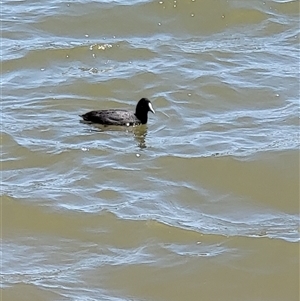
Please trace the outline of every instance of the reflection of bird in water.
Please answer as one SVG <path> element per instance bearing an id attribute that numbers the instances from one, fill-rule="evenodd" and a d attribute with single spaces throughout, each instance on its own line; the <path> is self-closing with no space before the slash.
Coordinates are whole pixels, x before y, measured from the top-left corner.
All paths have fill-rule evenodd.
<path id="1" fill-rule="evenodd" d="M 95 124 L 97 123 L 91 125 L 95 128 L 94 129 L 90 129 L 89 132 L 93 131 L 96 132 L 120 132 L 133 133 L 135 141 L 136 141 L 138 147 L 142 149 L 147 148 L 146 144 L 145 139 L 147 135 L 147 125 L 142 125 L 127 127 L 113 126 L 109 126 L 98 124 Z"/>
<path id="2" fill-rule="evenodd" d="M 137 143 L 140 148 L 142 148 L 142 149 L 147 147 L 146 144 L 145 139 L 147 135 L 147 127 L 145 126 L 137 126 L 139 127 L 134 127 L 133 130 L 134 136 Z"/>

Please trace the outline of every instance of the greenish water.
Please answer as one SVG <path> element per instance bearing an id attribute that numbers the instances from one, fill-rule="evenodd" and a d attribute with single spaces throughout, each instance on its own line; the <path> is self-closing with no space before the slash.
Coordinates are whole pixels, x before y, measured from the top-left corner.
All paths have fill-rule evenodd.
<path id="1" fill-rule="evenodd" d="M 172 1 L 31 2 L 15 1 L 2 3 L 1 78 L 1 234 L 1 292 L 3 300 L 293 300 L 299 300 L 299 1 Z M 118 108 L 133 109 L 140 97 L 149 97 L 157 114 L 149 116 L 148 125 L 134 128 L 102 128 L 81 123 L 78 115 L 93 109 Z"/>

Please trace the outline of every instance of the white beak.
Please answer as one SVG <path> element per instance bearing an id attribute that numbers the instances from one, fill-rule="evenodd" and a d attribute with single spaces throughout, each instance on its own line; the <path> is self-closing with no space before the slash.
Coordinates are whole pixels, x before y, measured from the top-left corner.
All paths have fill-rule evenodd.
<path id="1" fill-rule="evenodd" d="M 153 114 L 155 114 L 155 110 L 153 108 L 151 103 L 150 102 L 148 103 L 149 109 Z"/>

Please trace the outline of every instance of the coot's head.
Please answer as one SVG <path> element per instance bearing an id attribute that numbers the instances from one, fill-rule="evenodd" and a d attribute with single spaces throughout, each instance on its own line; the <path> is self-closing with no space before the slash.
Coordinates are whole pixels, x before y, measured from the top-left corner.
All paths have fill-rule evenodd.
<path id="1" fill-rule="evenodd" d="M 149 99 L 145 98 L 141 98 L 143 99 L 140 99 L 136 107 L 136 109 L 135 113 L 136 117 L 140 120 L 142 124 L 146 124 L 147 122 L 147 115 L 150 110 L 154 115 L 155 113 L 155 112 L 153 108 L 152 104 Z"/>

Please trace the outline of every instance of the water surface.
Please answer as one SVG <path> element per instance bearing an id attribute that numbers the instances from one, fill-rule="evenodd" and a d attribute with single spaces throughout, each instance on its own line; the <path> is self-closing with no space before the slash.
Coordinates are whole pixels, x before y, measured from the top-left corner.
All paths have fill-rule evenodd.
<path id="1" fill-rule="evenodd" d="M 45 2 L 11 1 L 2 4 L 1 169 L 1 209 L 2 223 L 1 292 L 3 300 L 232 300 L 299 300 L 299 1 L 139 1 L 63 2 L 54 0 Z M 81 123 L 78 115 L 93 109 L 118 108 L 133 109 L 140 97 L 149 97 L 157 114 L 149 114 L 148 125 L 133 128 L 104 128 Z"/>

